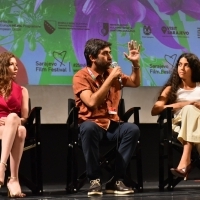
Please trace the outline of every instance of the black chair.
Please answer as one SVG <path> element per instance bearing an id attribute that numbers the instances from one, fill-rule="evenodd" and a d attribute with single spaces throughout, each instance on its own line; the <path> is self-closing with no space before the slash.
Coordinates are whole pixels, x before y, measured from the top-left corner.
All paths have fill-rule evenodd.
<path id="1" fill-rule="evenodd" d="M 79 170 L 78 166 L 78 153 L 81 149 L 80 140 L 78 136 L 79 135 L 78 120 L 78 113 L 79 109 L 75 105 L 74 99 L 68 99 L 68 113 L 69 111 L 67 122 L 67 140 L 68 145 L 67 154 L 67 172 L 66 189 L 67 193 L 71 193 L 76 192 L 82 187 L 87 179 L 85 170 L 79 177 L 78 172 Z M 125 182 L 130 186 L 137 189 L 141 193 L 143 190 L 143 180 L 142 167 L 141 144 L 139 139 L 133 158 L 136 159 L 137 177 L 137 183 L 131 179 L 131 169 L 130 164 L 127 171 L 127 178 Z M 110 172 L 113 170 L 112 163 L 115 157 L 116 147 L 116 141 L 115 143 L 108 141 L 102 141 L 103 145 L 109 145 L 111 148 L 102 155 L 100 155 L 100 166 Z M 140 107 L 134 107 L 125 112 L 125 108 L 124 99 L 121 99 L 118 108 L 118 112 L 120 119 L 127 122 L 132 114 L 134 117 L 134 123 L 139 126 L 139 113 Z M 101 142 L 100 147 L 101 149 Z"/>
<path id="2" fill-rule="evenodd" d="M 25 125 L 27 131 L 27 135 L 25 140 L 24 151 L 22 157 L 22 161 L 20 162 L 23 162 L 23 156 L 25 156 L 25 153 L 29 153 L 29 155 L 30 163 L 26 163 L 26 172 L 25 169 L 23 174 L 23 170 L 19 169 L 19 179 L 21 183 L 31 190 L 32 194 L 37 195 L 42 195 L 43 193 L 43 186 L 42 171 L 41 150 L 41 119 L 40 112 L 42 108 L 40 107 L 35 107 L 31 110 L 31 102 L 29 98 L 29 115 L 27 121 Z M 6 176 L 8 176 L 9 172 L 9 166 L 7 168 L 8 169 L 6 172 Z M 30 177 L 28 176 L 27 175 L 27 171 L 30 171 Z"/>
<path id="3" fill-rule="evenodd" d="M 172 109 L 170 106 L 169 108 L 165 108 L 160 115 L 157 122 L 158 122 L 159 128 L 159 138 L 160 136 L 159 145 L 159 188 L 162 192 L 167 185 L 167 190 L 173 190 L 176 185 L 181 181 L 184 179 L 181 177 L 174 177 L 170 170 L 171 167 L 172 169 L 175 165 L 174 164 L 174 151 L 180 152 L 180 156 L 182 154 L 183 148 L 182 144 L 177 140 L 178 133 L 174 132 L 172 129 L 172 122 L 173 114 Z M 192 151 L 191 157 L 192 167 L 196 166 L 200 169 L 200 158 L 198 153 L 194 147 Z"/>

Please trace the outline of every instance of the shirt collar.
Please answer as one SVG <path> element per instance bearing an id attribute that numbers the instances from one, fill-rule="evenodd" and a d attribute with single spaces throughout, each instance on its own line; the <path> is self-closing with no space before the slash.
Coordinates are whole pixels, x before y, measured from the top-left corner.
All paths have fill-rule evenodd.
<path id="1" fill-rule="evenodd" d="M 90 67 L 86 67 L 86 71 L 87 69 L 87 68 L 92 72 L 95 78 L 99 77 L 97 76 L 103 76 L 101 75 L 95 71 L 91 68 Z M 111 68 L 108 68 L 104 73 L 103 75 L 104 77 L 109 75 L 112 70 Z"/>

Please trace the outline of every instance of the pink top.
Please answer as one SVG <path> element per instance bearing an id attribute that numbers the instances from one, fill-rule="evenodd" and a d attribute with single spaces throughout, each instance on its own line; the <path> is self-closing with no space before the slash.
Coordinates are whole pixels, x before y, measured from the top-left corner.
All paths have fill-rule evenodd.
<path id="1" fill-rule="evenodd" d="M 14 82 L 12 82 L 12 90 L 10 95 L 6 101 L 0 94 L 0 117 L 6 117 L 11 113 L 16 113 L 20 118 L 21 112 L 22 96 L 22 90 L 21 86 L 20 86 Z"/>

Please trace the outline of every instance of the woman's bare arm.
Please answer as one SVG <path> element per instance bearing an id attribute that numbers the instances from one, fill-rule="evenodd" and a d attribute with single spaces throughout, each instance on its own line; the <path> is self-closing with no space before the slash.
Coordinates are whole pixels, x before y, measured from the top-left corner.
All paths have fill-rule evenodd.
<path id="1" fill-rule="evenodd" d="M 22 87 L 22 99 L 21 114 L 21 124 L 23 125 L 25 124 L 28 117 L 29 109 L 28 100 L 29 102 L 29 97 L 28 90 L 24 87 Z"/>
<path id="2" fill-rule="evenodd" d="M 172 107 L 174 112 L 175 111 L 178 110 L 184 107 L 184 106 L 192 104 L 194 102 L 189 101 L 179 102 L 167 105 L 166 104 L 168 100 L 168 95 L 170 91 L 171 87 L 172 86 L 167 86 L 169 87 L 166 87 L 159 97 L 157 101 L 154 105 L 151 111 L 152 116 L 159 115 L 164 109 L 168 107 Z"/>

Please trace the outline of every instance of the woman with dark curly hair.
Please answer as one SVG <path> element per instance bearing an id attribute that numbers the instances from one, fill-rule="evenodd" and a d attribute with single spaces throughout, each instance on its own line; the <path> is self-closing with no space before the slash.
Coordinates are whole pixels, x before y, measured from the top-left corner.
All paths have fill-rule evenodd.
<path id="1" fill-rule="evenodd" d="M 2 141 L 1 151 L 0 168 L 0 186 L 4 185 L 5 172 L 7 165 L 7 160 L 10 155 L 10 177 L 7 182 L 8 192 L 9 197 L 23 197 L 26 195 L 21 192 L 21 188 L 19 183 L 18 176 L 19 165 L 23 151 L 24 143 L 26 135 L 26 130 L 24 125 L 28 116 L 28 98 L 29 98 L 27 89 L 15 83 L 14 80 L 16 77 L 18 71 L 17 62 L 15 57 L 12 53 L 8 52 L 4 52 L 0 54 L 0 138 Z"/>
<path id="2" fill-rule="evenodd" d="M 193 146 L 199 147 L 200 141 L 200 126 L 199 122 L 200 112 L 200 63 L 199 59 L 195 54 L 189 53 L 184 53 L 178 58 L 177 62 L 169 79 L 162 89 L 159 96 L 157 101 L 154 105 L 151 112 L 152 115 L 159 115 L 164 108 L 168 107 L 172 107 L 174 114 L 173 123 L 172 127 L 175 127 L 176 122 L 181 121 L 181 126 L 178 132 L 178 139 L 183 145 L 183 151 L 181 159 L 177 168 L 172 168 L 171 171 L 174 175 L 187 179 L 188 174 L 191 169 L 191 153 Z"/>

